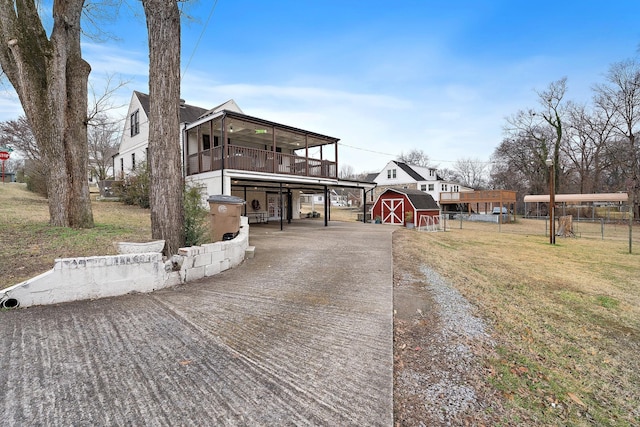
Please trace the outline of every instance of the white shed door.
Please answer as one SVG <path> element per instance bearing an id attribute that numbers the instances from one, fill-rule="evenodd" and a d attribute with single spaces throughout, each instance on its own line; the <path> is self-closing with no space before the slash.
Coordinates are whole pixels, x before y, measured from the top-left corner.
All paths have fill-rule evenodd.
<path id="1" fill-rule="evenodd" d="M 381 208 L 382 216 L 382 222 L 388 224 L 403 224 L 404 201 L 403 197 L 399 199 L 383 199 Z"/>

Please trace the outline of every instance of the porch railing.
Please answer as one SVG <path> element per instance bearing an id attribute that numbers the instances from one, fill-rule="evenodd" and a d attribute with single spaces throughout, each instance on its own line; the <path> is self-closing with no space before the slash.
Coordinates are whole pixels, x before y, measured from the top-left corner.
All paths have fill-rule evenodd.
<path id="1" fill-rule="evenodd" d="M 246 171 L 270 173 L 327 178 L 337 178 L 337 163 L 330 161 L 310 158 L 270 151 L 230 145 L 226 147 L 227 168 Z M 201 151 L 187 156 L 187 175 L 191 175 L 223 169 L 223 147 L 214 147 L 213 149 Z"/>

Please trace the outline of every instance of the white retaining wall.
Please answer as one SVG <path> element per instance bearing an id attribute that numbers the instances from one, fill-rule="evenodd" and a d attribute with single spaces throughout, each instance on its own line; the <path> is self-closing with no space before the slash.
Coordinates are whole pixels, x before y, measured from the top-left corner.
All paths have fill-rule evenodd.
<path id="1" fill-rule="evenodd" d="M 164 260 L 161 253 L 147 253 L 56 259 L 53 269 L 26 281 L 0 291 L 0 307 L 11 308 L 50 304 L 72 301 L 116 296 L 134 292 L 147 292 L 214 275 L 243 263 L 248 246 L 249 227 L 246 217 L 241 217 L 241 226 L 239 235 L 232 240 L 179 249 L 179 254 L 173 256 L 168 260 Z"/>

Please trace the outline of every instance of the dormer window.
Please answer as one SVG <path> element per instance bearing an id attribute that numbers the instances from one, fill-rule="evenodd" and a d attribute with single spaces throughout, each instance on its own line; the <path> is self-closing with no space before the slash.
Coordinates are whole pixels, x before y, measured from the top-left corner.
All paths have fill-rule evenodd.
<path id="1" fill-rule="evenodd" d="M 429 169 L 429 175 L 430 177 L 434 177 L 436 174 L 435 170 L 433 169 Z"/>

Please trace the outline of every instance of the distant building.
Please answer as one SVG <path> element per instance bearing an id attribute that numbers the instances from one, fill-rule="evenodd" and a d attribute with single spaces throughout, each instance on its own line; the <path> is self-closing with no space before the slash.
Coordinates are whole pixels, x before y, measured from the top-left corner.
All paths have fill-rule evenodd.
<path id="1" fill-rule="evenodd" d="M 473 191 L 473 189 L 452 181 L 448 181 L 439 177 L 435 168 L 411 165 L 397 161 L 390 161 L 381 172 L 377 174 L 373 180 L 377 185 L 374 191 L 374 199 L 376 199 L 388 189 L 401 189 L 418 190 L 428 194 L 437 202 L 439 202 L 441 193 L 456 193 L 469 191 Z"/>

